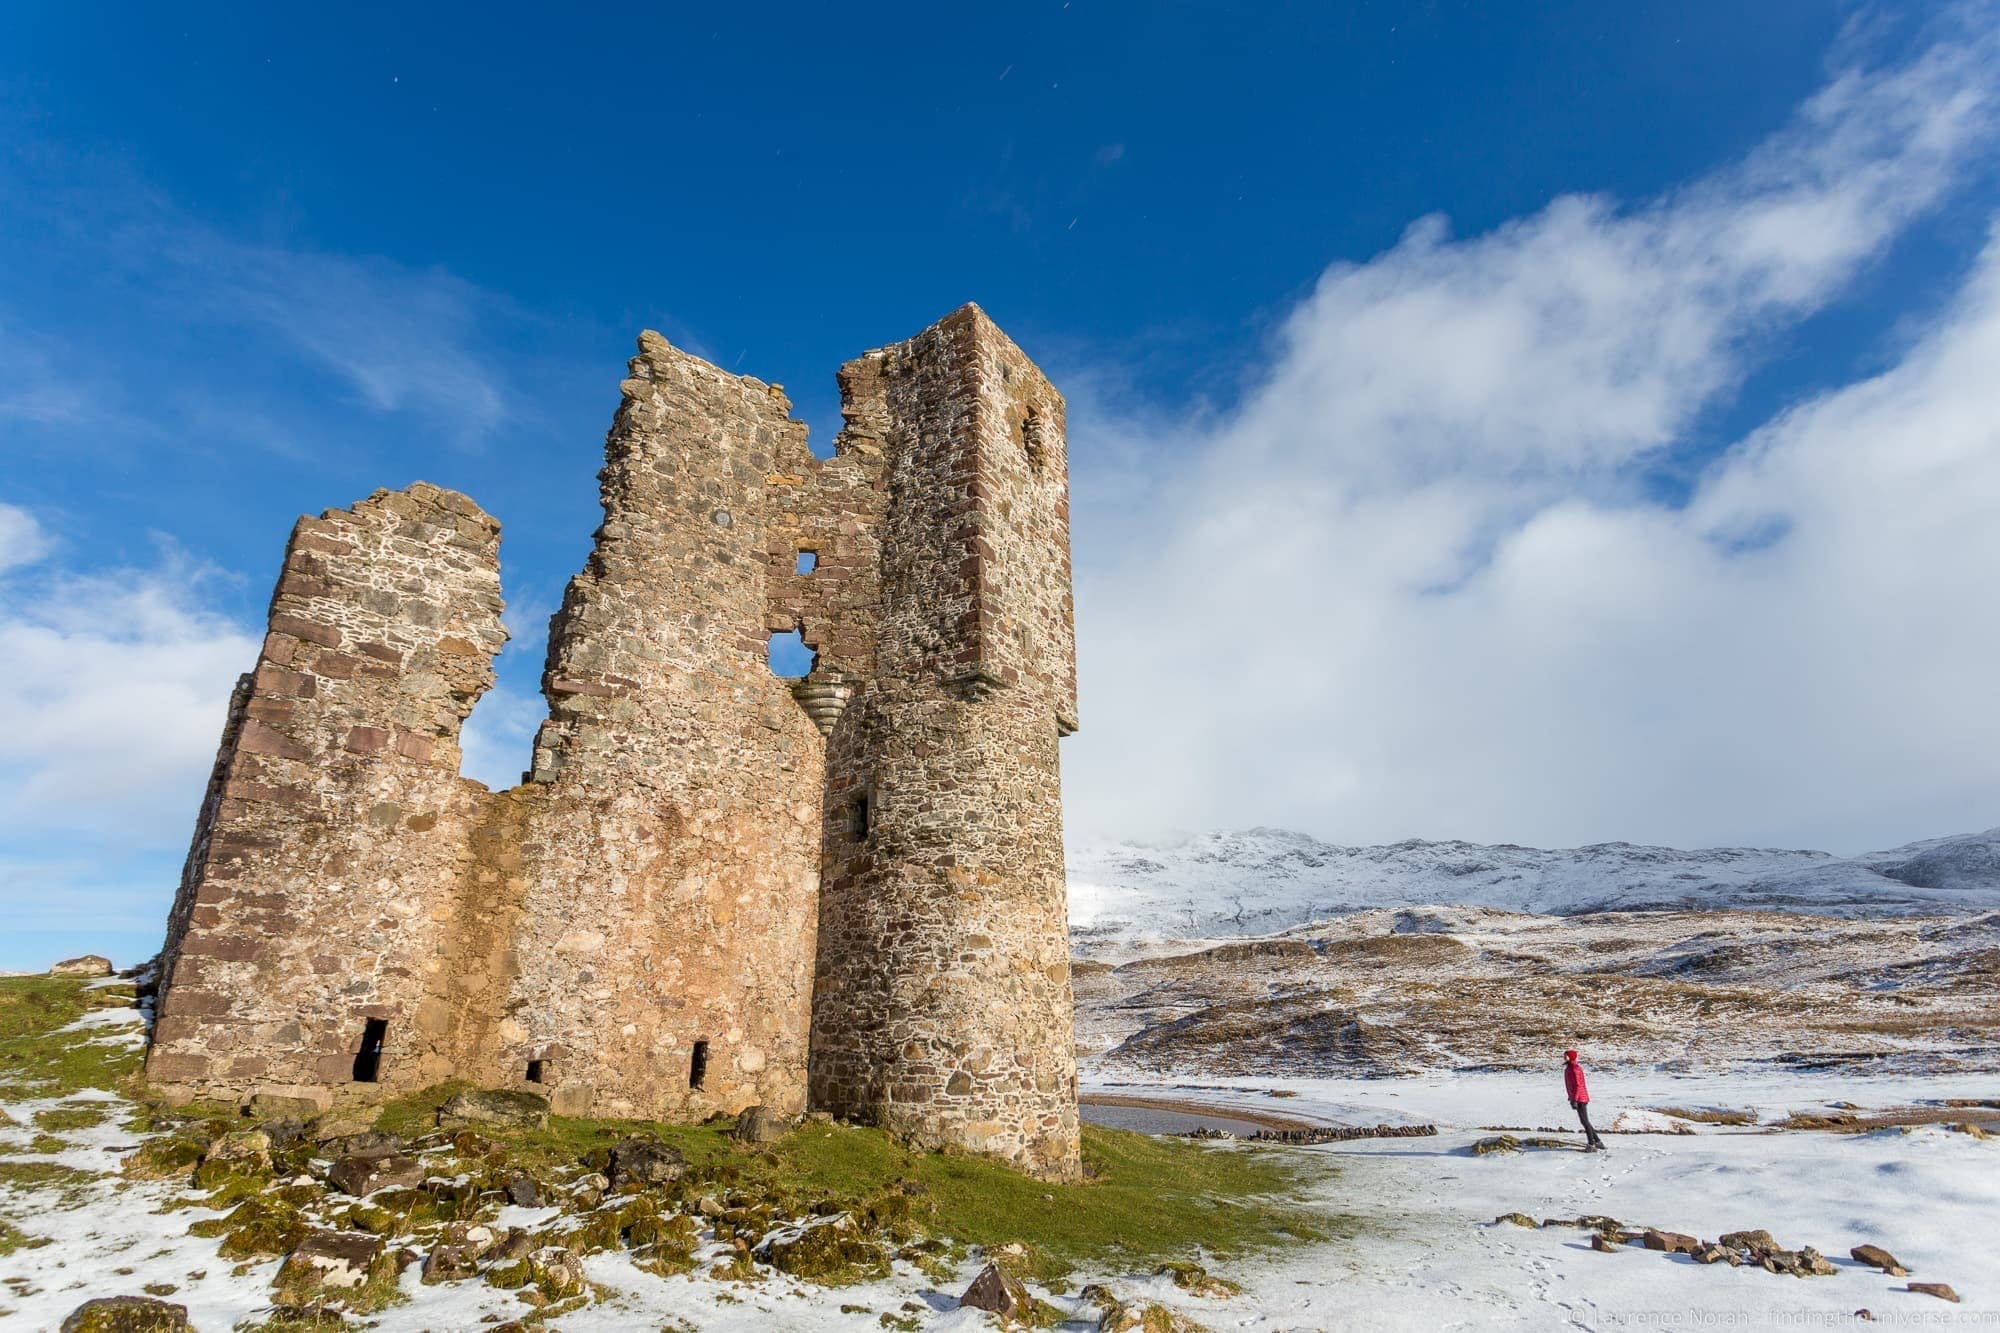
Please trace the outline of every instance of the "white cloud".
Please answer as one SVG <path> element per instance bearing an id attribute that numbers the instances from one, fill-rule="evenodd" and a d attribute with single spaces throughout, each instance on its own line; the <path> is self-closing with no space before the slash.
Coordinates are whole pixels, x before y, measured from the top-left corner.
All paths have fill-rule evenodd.
<path id="1" fill-rule="evenodd" d="M 14 568 L 37 562 L 47 554 L 53 545 L 38 520 L 27 509 L 0 501 L 0 575 Z"/>
<path id="2" fill-rule="evenodd" d="M 79 575 L 32 564 L 49 550 L 46 540 L 17 547 L 5 534 L 24 519 L 38 535 L 32 515 L 0 506 L 0 553 L 28 552 L 0 582 L 0 663 L 4 663 L 5 688 L 0 690 L 0 845 L 24 846 L 58 832 L 81 834 L 110 849 L 150 846 L 185 838 L 214 756 L 232 682 L 255 661 L 260 636 L 200 603 L 214 572 L 168 548 L 158 566 Z"/>
<path id="3" fill-rule="evenodd" d="M 2000 626 L 1989 605 L 2000 570 L 2000 483 L 2000 245 L 1989 249 L 1951 311 L 1888 373 L 1805 403 L 1712 462 L 1685 509 L 1645 499 L 1643 471 L 1685 446 L 1692 424 L 1745 378 L 1775 332 L 1836 298 L 1857 270 L 1952 190 L 1993 128 L 1996 45 L 1990 23 L 1889 72 L 1844 72 L 1748 160 L 1640 207 L 1570 197 L 1489 234 L 1455 241 L 1431 218 L 1374 261 L 1331 268 L 1286 322 L 1269 370 L 1238 409 L 1189 433 L 1194 463 L 1173 467 L 1131 508 L 1087 467 L 1100 432 L 1113 434 L 1123 470 L 1134 425 L 1074 404 L 1084 731 L 1067 746 L 1073 829 L 1109 833 L 1280 822 L 1351 841 L 1442 835 L 1557 844 L 1616 838 L 1686 843 L 1751 840 L 1861 847 L 1991 824 L 2000 798 L 2000 715 L 1989 704 Z"/>

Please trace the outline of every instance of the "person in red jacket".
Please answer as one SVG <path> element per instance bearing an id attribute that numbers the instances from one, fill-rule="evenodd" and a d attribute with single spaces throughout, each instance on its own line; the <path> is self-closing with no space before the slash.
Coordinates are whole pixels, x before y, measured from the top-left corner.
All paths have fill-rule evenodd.
<path id="1" fill-rule="evenodd" d="M 1590 1122 L 1588 1106 L 1590 1098 L 1584 1071 L 1578 1061 L 1578 1052 L 1574 1049 L 1565 1051 L 1564 1081 L 1568 1098 L 1579 1119 L 1586 1136 L 1586 1151 L 1602 1151 L 1606 1147 Z"/>

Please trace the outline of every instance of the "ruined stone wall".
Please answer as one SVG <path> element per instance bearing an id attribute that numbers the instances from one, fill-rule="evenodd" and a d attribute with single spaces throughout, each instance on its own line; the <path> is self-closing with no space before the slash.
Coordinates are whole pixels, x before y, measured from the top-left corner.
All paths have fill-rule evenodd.
<path id="1" fill-rule="evenodd" d="M 299 523 L 257 670 L 238 691 L 170 924 L 168 970 L 148 1074 L 171 1092 L 240 1095 L 267 1089 L 362 1097 L 452 1078 L 544 1091 L 561 1111 L 690 1119 L 760 1103 L 789 1115 L 813 1102 L 932 1144 L 957 1144 L 1053 1177 L 1078 1171 L 1057 739 L 1076 724 L 1062 402 L 1031 362 L 973 306 L 911 340 L 864 355 L 840 371 L 845 424 L 830 460 L 815 460 L 778 387 L 729 374 L 643 334 L 606 446 L 602 526 L 552 625 L 543 687 L 550 707 L 523 784 L 496 794 L 456 775 L 458 726 L 490 680 L 500 631 L 496 525 L 465 498 L 422 484 Z M 804 680 L 779 679 L 767 659 L 768 636 L 794 629 L 818 655 Z M 388 1026 L 378 1082 L 356 1083 L 354 1057 L 369 1019 Z"/>
<path id="2" fill-rule="evenodd" d="M 999 1157 L 1035 1174 L 1069 1178 L 1080 1171 L 1057 741 L 1075 722 L 1068 593 L 1067 489 L 1061 400 L 1024 355 L 974 306 L 877 358 L 887 426 L 891 502 L 882 526 L 882 602 L 874 678 L 842 717 L 831 736 L 812 1065 L 812 1101 L 840 1115 L 875 1121 L 926 1145 L 953 1145 Z M 1025 447 L 1020 424 L 1033 415 L 1033 451 Z"/>
<path id="3" fill-rule="evenodd" d="M 210 1094 L 292 1086 L 322 1089 L 351 1082 L 367 1019 L 387 1021 L 384 1086 L 409 1088 L 446 1076 L 461 1058 L 449 1045 L 453 979 L 445 973 L 436 884 L 459 876 L 467 860 L 466 833 L 484 789 L 457 777 L 459 724 L 492 680 L 491 659 L 501 644 L 497 524 L 465 497 L 421 484 L 298 522 L 287 551 L 256 669 L 239 688 L 170 927 L 162 999 L 146 1069 L 155 1083 Z"/>
<path id="4" fill-rule="evenodd" d="M 781 392 L 759 381 L 728 375 L 648 334 L 632 363 L 600 478 L 605 518 L 586 569 L 573 580 L 554 623 L 544 685 L 552 711 L 536 742 L 533 780 L 549 788 L 547 814 L 530 817 L 523 853 L 527 891 L 513 948 L 514 971 L 494 1036 L 493 1075 L 520 1081 L 533 1059 L 560 1107 L 603 1114 L 695 1117 L 759 1102 L 788 1113 L 804 1109 L 824 744 L 816 727 L 767 664 L 772 545 L 785 501 L 817 466 Z M 699 1088 L 693 1084 L 697 1042 L 705 1055 Z"/>

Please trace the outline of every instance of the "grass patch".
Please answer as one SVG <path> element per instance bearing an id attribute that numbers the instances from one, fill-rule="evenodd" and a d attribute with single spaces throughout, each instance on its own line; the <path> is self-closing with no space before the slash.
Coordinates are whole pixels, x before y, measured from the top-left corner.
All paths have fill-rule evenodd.
<path id="1" fill-rule="evenodd" d="M 52 1185 L 71 1186 L 85 1184 L 98 1178 L 95 1174 L 53 1162 L 41 1161 L 24 1161 L 0 1159 L 0 1185 L 31 1189 Z"/>
<path id="2" fill-rule="evenodd" d="M 557 1117 L 543 1130 L 492 1135 L 512 1163 L 541 1176 L 596 1159 L 620 1140 L 640 1133 L 653 1134 L 685 1155 L 696 1180 L 690 1192 L 739 1193 L 818 1213 L 845 1210 L 860 1214 L 908 1205 L 913 1230 L 992 1248 L 1015 1242 L 1030 1252 L 1022 1266 L 1030 1275 L 1054 1279 L 1081 1265 L 1152 1264 L 1202 1253 L 1217 1259 L 1350 1232 L 1342 1219 L 1308 1211 L 1294 1203 L 1306 1178 L 1332 1170 L 1326 1158 L 1269 1149 L 1215 1146 L 1084 1125 L 1081 1133 L 1088 1180 L 1073 1185 L 1036 1181 L 980 1157 L 914 1150 L 879 1130 L 836 1124 L 804 1124 L 773 1145 L 749 1150 L 729 1138 L 726 1127 Z M 430 1129 L 437 1106 L 461 1087 L 448 1084 L 389 1103 L 377 1124 L 384 1131 L 409 1134 Z"/>
<path id="3" fill-rule="evenodd" d="M 6 1257 L 19 1250 L 39 1248 L 53 1243 L 47 1238 L 31 1236 L 4 1220 L 0 1220 L 0 1257 Z"/>
<path id="4" fill-rule="evenodd" d="M 112 1107 L 104 1103 L 94 1102 L 45 1109 L 34 1114 L 32 1120 L 37 1128 L 52 1133 L 57 1133 L 92 1128 L 104 1122 L 111 1115 Z"/>
<path id="5" fill-rule="evenodd" d="M 95 1009 L 131 1006 L 134 997 L 129 987 L 88 988 L 87 979 L 43 976 L 0 978 L 0 1094 L 58 1096 L 88 1089 L 125 1091 L 140 1067 L 141 1052 L 122 1042 L 91 1040 L 94 1034 L 62 1033 L 58 1030 Z"/>

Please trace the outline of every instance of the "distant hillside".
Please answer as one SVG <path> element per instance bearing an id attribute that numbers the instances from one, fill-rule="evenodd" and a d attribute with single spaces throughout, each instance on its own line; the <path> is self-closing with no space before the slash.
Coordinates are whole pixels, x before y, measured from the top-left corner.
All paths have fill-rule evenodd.
<path id="1" fill-rule="evenodd" d="M 1878 917 L 2000 909 L 2000 830 L 1935 839 L 1849 859 L 1817 851 L 1731 848 L 1684 850 L 1613 843 L 1561 850 L 1413 840 L 1389 846 L 1343 847 L 1285 830 L 1207 833 L 1161 844 L 1084 842 L 1070 849 L 1070 919 L 1080 944 L 1156 938 L 1259 935 L 1351 911 L 1414 905 L 1465 905 L 1558 916 L 1607 911 L 1743 908 L 1854 917 Z"/>

